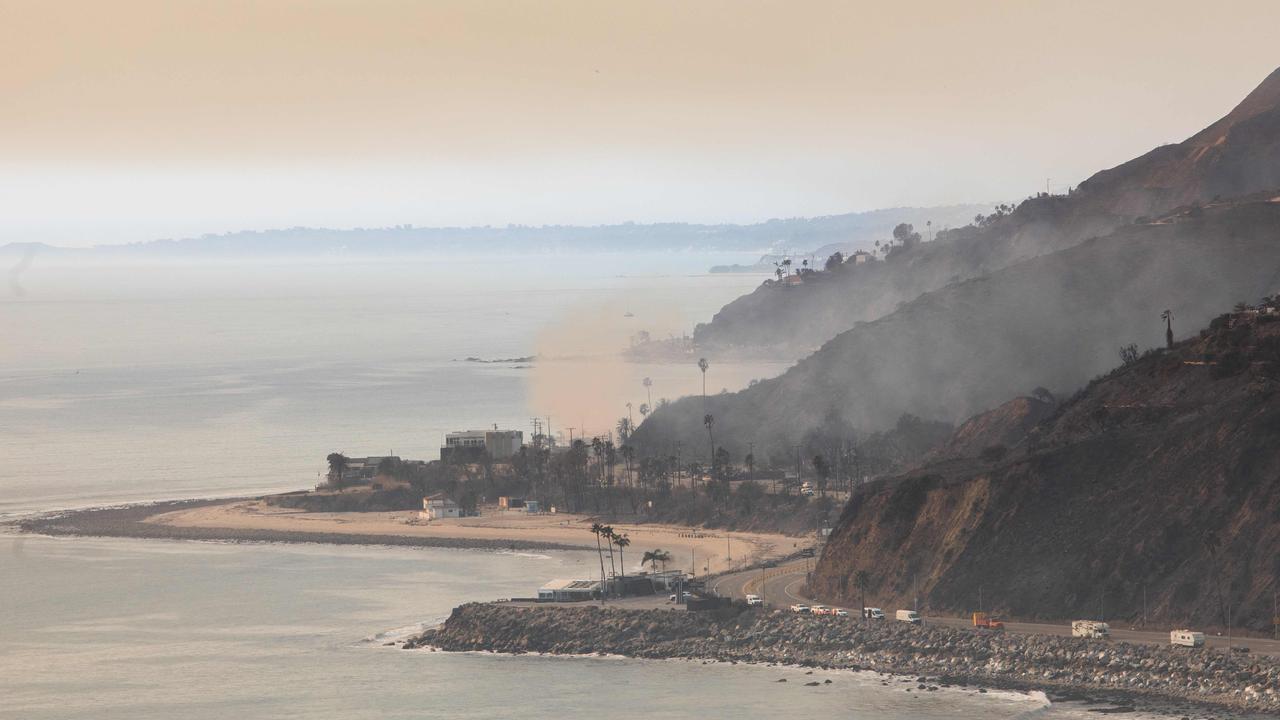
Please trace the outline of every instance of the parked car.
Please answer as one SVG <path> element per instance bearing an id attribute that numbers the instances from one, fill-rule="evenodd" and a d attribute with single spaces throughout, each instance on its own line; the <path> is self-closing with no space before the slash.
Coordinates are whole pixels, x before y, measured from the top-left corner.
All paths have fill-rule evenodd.
<path id="1" fill-rule="evenodd" d="M 921 624 L 922 620 L 918 613 L 914 610 L 900 610 L 902 609 L 896 611 L 895 616 L 896 620 L 906 622 L 913 624 Z"/>
<path id="2" fill-rule="evenodd" d="M 683 602 L 683 598 L 681 597 L 681 593 L 673 593 L 669 595 L 668 601 L 674 603 L 679 603 Z"/>
<path id="3" fill-rule="evenodd" d="M 759 606 L 763 604 L 762 598 L 760 596 L 752 594 L 746 594 L 746 602 L 748 606 Z"/>
<path id="4" fill-rule="evenodd" d="M 883 620 L 887 617 L 881 608 L 867 607 L 863 609 L 863 617 L 866 619 L 879 620 Z"/>
<path id="5" fill-rule="evenodd" d="M 801 557 L 815 557 L 815 550 L 811 547 L 805 547 L 798 552 Z"/>
<path id="6" fill-rule="evenodd" d="M 816 605 L 811 607 L 810 613 L 814 615 L 824 615 L 831 614 L 832 609 L 827 606 L 823 605 Z"/>
<path id="7" fill-rule="evenodd" d="M 1170 645 L 1189 647 L 1202 647 L 1205 643 L 1205 637 L 1203 633 L 1184 629 L 1170 631 Z"/>
<path id="8" fill-rule="evenodd" d="M 836 609 L 832 611 L 832 615 L 839 617 L 848 617 L 849 613 L 846 609 Z"/>
<path id="9" fill-rule="evenodd" d="M 800 603 L 791 605 L 791 611 L 795 613 L 806 614 L 810 613 L 810 606 Z"/>

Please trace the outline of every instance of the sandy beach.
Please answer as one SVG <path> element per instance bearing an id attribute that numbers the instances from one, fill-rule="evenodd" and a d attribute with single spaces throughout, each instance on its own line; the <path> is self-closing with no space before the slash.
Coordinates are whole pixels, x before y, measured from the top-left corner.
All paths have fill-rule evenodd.
<path id="1" fill-rule="evenodd" d="M 697 575 L 722 572 L 765 560 L 784 557 L 809 544 L 810 539 L 770 533 L 727 532 L 682 526 L 605 520 L 582 514 L 530 514 L 484 506 L 479 517 L 423 521 L 416 511 L 372 512 L 311 512 L 274 506 L 260 498 L 174 501 L 144 505 L 80 510 L 28 518 L 16 523 L 23 530 L 40 534 L 261 542 L 291 542 L 536 550 L 596 549 L 591 524 L 604 521 L 632 542 L 626 553 L 627 570 L 636 570 L 645 551 L 660 549 L 672 554 L 667 569 L 694 570 Z"/>
<path id="2" fill-rule="evenodd" d="M 148 517 L 142 522 L 173 528 L 226 530 L 233 536 L 242 531 L 409 538 L 474 542 L 479 546 L 516 541 L 532 546 L 595 549 L 595 538 L 589 527 L 600 519 L 578 514 L 531 514 L 485 506 L 478 517 L 434 520 L 428 523 L 415 511 L 373 512 L 312 512 L 272 506 L 262 500 L 254 499 L 212 504 L 163 512 Z M 729 533 L 678 526 L 603 520 L 630 538 L 631 546 L 626 550 L 627 570 L 637 569 L 643 552 L 662 548 L 673 556 L 668 568 L 689 570 L 693 563 L 697 574 L 715 573 L 792 553 L 807 543 L 807 539 L 767 533 Z"/>

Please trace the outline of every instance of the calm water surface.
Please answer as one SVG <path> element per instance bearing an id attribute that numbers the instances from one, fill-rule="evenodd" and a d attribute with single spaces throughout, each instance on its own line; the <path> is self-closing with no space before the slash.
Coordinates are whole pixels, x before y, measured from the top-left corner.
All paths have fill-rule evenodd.
<path id="1" fill-rule="evenodd" d="M 309 486 L 331 450 L 434 459 L 443 432 L 494 423 L 525 429 L 531 416 L 553 415 L 553 426 L 602 429 L 644 397 L 640 378 L 653 377 L 655 398 L 698 392 L 700 376 L 691 364 L 635 366 L 608 357 L 637 331 L 680 332 L 759 282 L 759 277 L 705 276 L 702 268 L 742 257 L 638 256 L 566 259 L 492 257 L 404 263 L 115 267 L 48 267 L 37 262 L 24 276 L 25 297 L 0 299 L 0 518 L 53 509 L 192 496 L 226 496 Z M 1076 713 L 1021 694 L 941 692 L 918 697 L 854 674 L 832 674 L 833 685 L 805 689 L 801 670 L 611 659 L 515 657 L 401 651 L 382 644 L 442 618 L 459 602 L 524 594 L 549 578 L 589 574 L 590 556 L 423 549 L 46 538 L 0 534 L 0 717 L 17 719 L 384 718 L 554 718 L 605 714 L 614 718 L 971 718 L 1068 717 Z M 782 370 L 778 366 L 715 363 L 711 385 L 732 389 Z M 477 364 L 464 358 L 516 358 L 537 353 L 557 362 Z"/>

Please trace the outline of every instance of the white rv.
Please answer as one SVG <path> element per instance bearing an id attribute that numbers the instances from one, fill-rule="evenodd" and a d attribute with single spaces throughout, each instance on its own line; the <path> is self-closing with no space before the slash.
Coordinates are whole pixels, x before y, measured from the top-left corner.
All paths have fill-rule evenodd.
<path id="1" fill-rule="evenodd" d="M 1205 643 L 1205 637 L 1203 633 L 1184 629 L 1180 630 L 1173 630 L 1170 634 L 1170 645 L 1189 647 L 1202 647 Z"/>
<path id="2" fill-rule="evenodd" d="M 913 624 L 921 624 L 922 620 L 918 613 L 914 610 L 900 610 L 895 613 L 896 620 L 906 622 Z"/>
<path id="3" fill-rule="evenodd" d="M 1072 622 L 1072 633 L 1074 637 L 1089 638 L 1098 638 L 1105 639 L 1109 638 L 1109 625 L 1104 622 L 1089 620 L 1077 620 Z"/>

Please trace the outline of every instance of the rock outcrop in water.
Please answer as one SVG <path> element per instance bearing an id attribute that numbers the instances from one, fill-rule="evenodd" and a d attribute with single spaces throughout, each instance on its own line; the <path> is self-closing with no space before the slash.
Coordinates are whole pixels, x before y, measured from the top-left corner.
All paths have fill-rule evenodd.
<path id="1" fill-rule="evenodd" d="M 446 622 L 407 642 L 405 648 L 433 647 L 449 651 L 490 651 L 506 653 L 614 654 L 640 658 L 710 659 L 719 661 L 792 664 L 829 668 L 869 670 L 935 678 L 938 683 L 974 684 L 1023 689 L 1046 689 L 1123 694 L 1165 701 L 1187 701 L 1253 711 L 1280 712 L 1280 662 L 1273 659 L 1178 648 L 1135 645 L 1061 637 L 983 633 L 889 622 L 866 624 L 853 620 L 731 608 L 721 612 L 693 613 L 675 610 L 622 610 L 593 607 L 527 607 L 496 604 L 469 604 L 456 608 Z"/>

